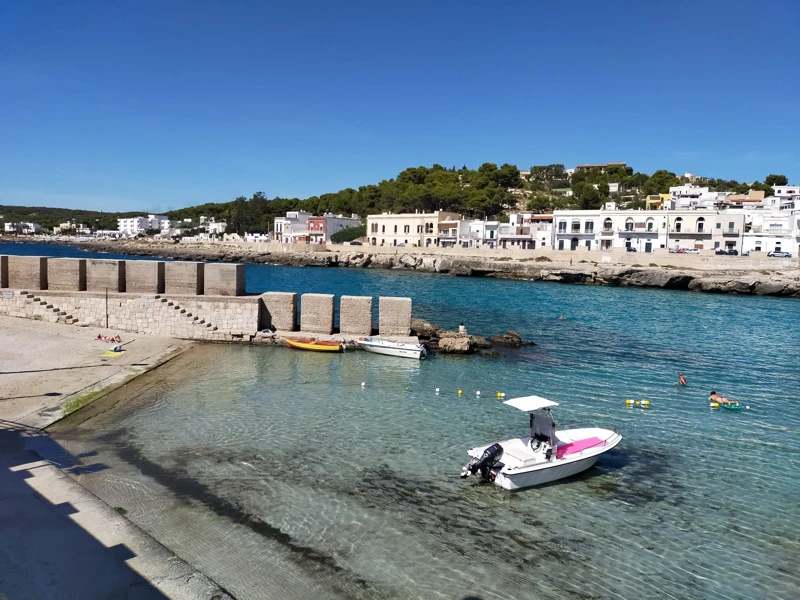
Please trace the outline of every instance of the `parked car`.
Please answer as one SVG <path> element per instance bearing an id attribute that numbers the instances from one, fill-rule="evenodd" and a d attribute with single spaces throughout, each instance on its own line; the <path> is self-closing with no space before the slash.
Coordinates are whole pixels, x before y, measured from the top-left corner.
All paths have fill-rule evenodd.
<path id="1" fill-rule="evenodd" d="M 632 247 L 633 246 L 628 246 L 627 248 L 627 252 L 637 252 L 636 248 Z"/>
<path id="2" fill-rule="evenodd" d="M 779 257 L 790 258 L 792 257 L 791 253 L 783 251 L 777 250 L 776 251 L 772 251 L 767 253 L 767 256 L 772 257 Z"/>
<path id="3" fill-rule="evenodd" d="M 718 255 L 726 255 L 728 254 L 726 250 L 722 248 L 719 248 L 715 249 L 715 254 Z"/>
<path id="4" fill-rule="evenodd" d="M 352 241 L 351 240 L 350 245 L 362 245 L 362 242 L 358 241 Z"/>
<path id="5" fill-rule="evenodd" d="M 690 248 L 688 249 L 682 249 L 682 253 L 691 254 L 699 254 L 699 249 L 695 248 Z"/>

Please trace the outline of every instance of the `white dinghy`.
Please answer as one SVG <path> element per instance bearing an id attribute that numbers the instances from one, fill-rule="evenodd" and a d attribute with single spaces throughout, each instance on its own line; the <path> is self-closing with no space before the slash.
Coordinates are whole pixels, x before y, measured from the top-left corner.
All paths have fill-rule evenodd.
<path id="1" fill-rule="evenodd" d="M 365 350 L 369 352 L 386 355 L 416 359 L 421 359 L 427 356 L 427 351 L 424 345 L 420 344 L 401 343 L 378 338 L 366 337 L 358 339 L 357 344 Z"/>
<path id="2" fill-rule="evenodd" d="M 622 438 L 616 431 L 598 428 L 586 428 L 557 431 L 551 410 L 558 403 L 536 396 L 528 396 L 508 400 L 503 403 L 530 414 L 530 435 L 473 448 L 467 453 L 474 458 L 462 469 L 461 477 L 465 478 L 479 472 L 484 480 L 491 481 L 504 489 L 515 490 L 539 485 L 575 475 L 593 466 L 600 455 L 618 445 Z"/>

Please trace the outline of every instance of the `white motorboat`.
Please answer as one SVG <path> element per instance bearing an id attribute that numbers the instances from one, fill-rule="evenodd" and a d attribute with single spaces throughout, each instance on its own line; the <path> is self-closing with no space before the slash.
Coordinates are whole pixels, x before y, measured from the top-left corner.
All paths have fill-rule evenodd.
<path id="1" fill-rule="evenodd" d="M 593 466 L 600 455 L 617 446 L 623 437 L 614 430 L 595 428 L 574 429 L 557 431 L 551 410 L 557 403 L 538 396 L 528 396 L 508 400 L 503 403 L 529 413 L 530 435 L 472 448 L 467 453 L 474 458 L 462 469 L 461 477 L 465 478 L 479 472 L 484 480 L 490 481 L 507 490 L 515 490 L 539 485 L 575 475 Z"/>
<path id="2" fill-rule="evenodd" d="M 378 338 L 367 337 L 358 339 L 357 344 L 365 350 L 370 352 L 392 356 L 421 359 L 427 356 L 427 351 L 424 345 L 420 344 L 401 343 Z"/>

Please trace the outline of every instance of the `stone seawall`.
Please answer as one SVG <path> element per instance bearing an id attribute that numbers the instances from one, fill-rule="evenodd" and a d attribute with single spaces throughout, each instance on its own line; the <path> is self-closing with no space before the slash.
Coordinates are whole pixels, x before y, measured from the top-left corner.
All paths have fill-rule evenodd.
<path id="1" fill-rule="evenodd" d="M 318 252 L 261 251 L 259 247 L 270 247 L 270 244 L 185 244 L 124 241 L 109 242 L 88 242 L 76 244 L 88 250 L 101 250 L 138 255 L 167 257 L 185 260 L 202 260 L 224 262 L 241 262 L 304 266 L 399 269 L 463 276 L 483 276 L 567 283 L 672 289 L 714 293 L 729 293 L 800 297 L 800 270 L 795 259 L 750 259 L 743 257 L 703 257 L 676 255 L 653 257 L 643 254 L 636 256 L 618 255 L 612 257 L 614 261 L 625 259 L 625 263 L 603 262 L 604 254 L 586 252 L 580 253 L 556 252 L 535 254 L 532 250 L 528 258 L 459 256 L 456 251 L 452 256 L 443 255 L 440 248 L 435 255 L 419 249 L 405 253 L 398 249 L 392 254 L 375 252 L 369 247 L 338 246 L 342 250 Z M 651 263 L 651 258 L 662 264 Z"/>

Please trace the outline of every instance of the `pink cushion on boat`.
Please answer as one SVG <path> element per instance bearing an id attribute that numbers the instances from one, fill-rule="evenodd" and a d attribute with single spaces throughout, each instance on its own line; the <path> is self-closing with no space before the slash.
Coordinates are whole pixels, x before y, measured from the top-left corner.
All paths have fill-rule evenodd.
<path id="1" fill-rule="evenodd" d="M 585 449 L 606 444 L 606 442 L 596 437 L 593 437 L 576 441 L 571 443 L 561 444 L 557 448 L 556 458 L 560 459 L 564 456 L 571 454 L 577 453 Z"/>

